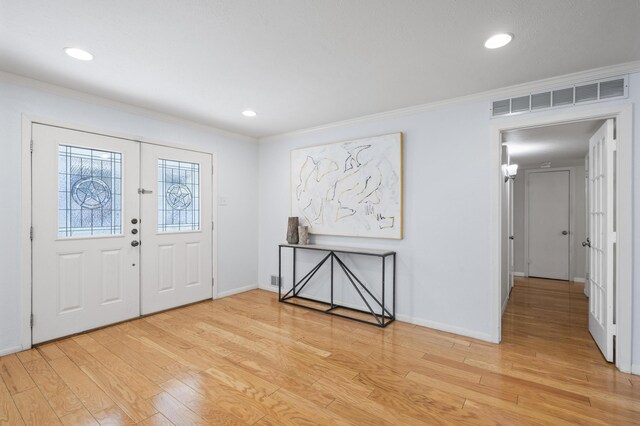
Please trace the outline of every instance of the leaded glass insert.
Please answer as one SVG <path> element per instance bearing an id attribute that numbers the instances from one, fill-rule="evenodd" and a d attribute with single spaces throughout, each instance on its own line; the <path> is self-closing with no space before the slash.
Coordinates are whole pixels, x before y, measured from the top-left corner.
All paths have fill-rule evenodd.
<path id="1" fill-rule="evenodd" d="M 158 232 L 191 231 L 200 229 L 200 185 L 199 164 L 162 159 L 158 159 Z"/>
<path id="2" fill-rule="evenodd" d="M 69 237 L 103 235 L 119 235 L 121 231 L 121 206 L 122 180 L 121 175 L 122 153 L 63 145 L 59 145 L 58 170 L 58 236 L 63 237 Z"/>

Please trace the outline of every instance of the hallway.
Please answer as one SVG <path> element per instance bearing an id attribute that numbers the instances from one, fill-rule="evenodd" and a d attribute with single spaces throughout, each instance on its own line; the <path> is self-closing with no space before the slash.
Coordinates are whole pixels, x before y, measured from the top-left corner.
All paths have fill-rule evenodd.
<path id="1" fill-rule="evenodd" d="M 580 362 L 589 361 L 604 366 L 609 366 L 600 353 L 588 330 L 588 299 L 584 294 L 584 283 L 536 278 L 516 278 L 507 308 L 504 312 L 502 326 L 503 343 L 513 343 L 551 357 L 564 353 L 579 357 Z M 579 361 L 576 357 L 571 361 Z"/>

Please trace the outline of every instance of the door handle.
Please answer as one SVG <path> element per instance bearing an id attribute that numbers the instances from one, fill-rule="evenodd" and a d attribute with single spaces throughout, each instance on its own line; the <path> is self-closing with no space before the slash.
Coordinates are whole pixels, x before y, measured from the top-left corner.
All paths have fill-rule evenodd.
<path id="1" fill-rule="evenodd" d="M 562 235 L 568 235 L 568 231 L 564 230 L 562 231 Z"/>
<path id="2" fill-rule="evenodd" d="M 587 240 L 583 242 L 582 241 L 582 246 L 585 247 L 591 247 L 591 243 L 588 237 Z"/>
<path id="3" fill-rule="evenodd" d="M 514 240 L 514 236 L 512 235 L 513 236 L 509 236 L 509 240 Z"/>
<path id="4" fill-rule="evenodd" d="M 136 247 L 140 245 L 140 242 L 135 240 L 131 242 L 131 246 Z"/>

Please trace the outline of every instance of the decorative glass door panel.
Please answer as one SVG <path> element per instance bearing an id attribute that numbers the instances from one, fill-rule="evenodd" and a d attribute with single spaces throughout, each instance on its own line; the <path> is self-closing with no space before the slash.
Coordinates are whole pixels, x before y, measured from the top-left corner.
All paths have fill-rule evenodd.
<path id="1" fill-rule="evenodd" d="M 195 231 L 200 229 L 200 165 L 195 163 L 158 159 L 158 232 Z"/>
<path id="2" fill-rule="evenodd" d="M 101 235 L 120 235 L 121 233 L 122 157 L 122 153 L 63 145 L 59 145 L 58 150 L 58 236 L 67 237 Z"/>

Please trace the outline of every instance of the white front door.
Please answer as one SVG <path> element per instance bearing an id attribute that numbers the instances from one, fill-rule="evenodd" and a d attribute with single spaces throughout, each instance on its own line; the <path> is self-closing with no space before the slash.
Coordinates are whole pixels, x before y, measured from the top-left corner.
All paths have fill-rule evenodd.
<path id="1" fill-rule="evenodd" d="M 212 262 L 212 156 L 208 154 L 143 143 L 142 150 L 142 221 L 141 226 L 142 268 L 142 314 L 148 314 L 173 307 L 211 298 L 213 281 Z"/>
<path id="2" fill-rule="evenodd" d="M 139 315 L 139 248 L 131 246 L 133 226 L 130 219 L 139 217 L 139 198 L 137 191 L 139 184 L 139 145 L 126 140 L 44 125 L 34 124 L 32 129 L 33 149 L 32 157 L 33 243 L 33 344 L 128 319 Z"/>
<path id="3" fill-rule="evenodd" d="M 615 146 L 614 135 L 614 121 L 609 118 L 591 138 L 589 144 L 589 179 L 588 183 L 589 213 L 589 232 L 588 237 L 590 242 L 589 257 L 589 329 L 594 339 L 607 361 L 613 362 L 614 312 L 614 248 L 616 237 L 614 226 L 614 172 L 615 168 L 614 157 Z"/>
<path id="4" fill-rule="evenodd" d="M 569 237 L 570 223 L 569 219 L 570 211 L 570 172 L 565 170 L 558 171 L 532 172 L 528 173 L 528 230 L 529 276 L 563 280 L 569 280 Z"/>

